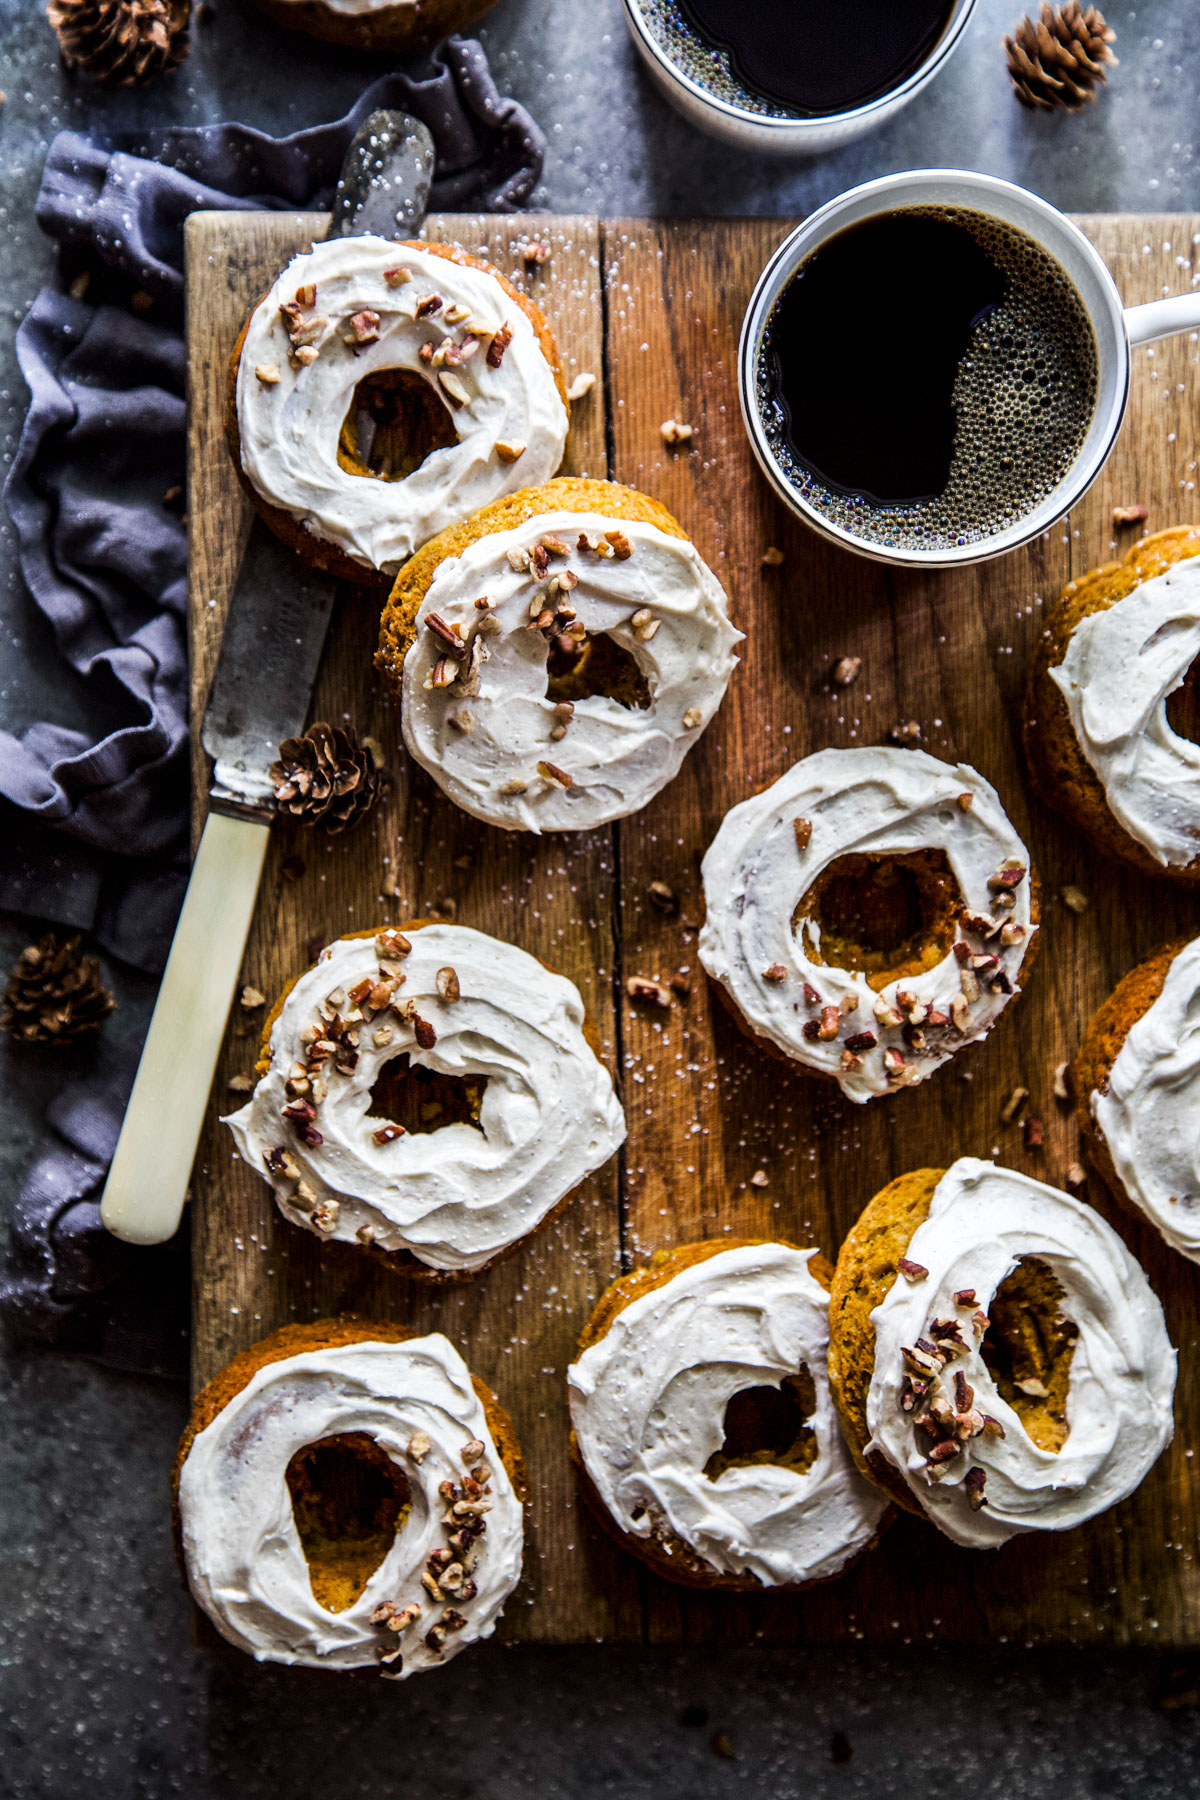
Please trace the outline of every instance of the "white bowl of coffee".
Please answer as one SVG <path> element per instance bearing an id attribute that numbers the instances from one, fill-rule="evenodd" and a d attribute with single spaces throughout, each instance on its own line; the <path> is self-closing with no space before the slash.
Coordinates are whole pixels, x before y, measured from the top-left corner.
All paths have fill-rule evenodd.
<path id="1" fill-rule="evenodd" d="M 1117 438 L 1128 394 L 1130 345 L 1200 324 L 1200 295 L 1124 310 L 1103 260 L 1080 231 L 1048 203 L 1009 183 L 965 171 L 927 171 L 890 176 L 851 191 L 818 211 L 785 240 L 763 272 L 747 313 L 738 357 L 742 410 L 755 453 L 773 488 L 791 509 L 826 536 L 865 555 L 896 564 L 943 566 L 979 561 L 1029 541 L 1061 517 L 1090 486 Z"/>
<path id="2" fill-rule="evenodd" d="M 863 134 L 900 110 L 933 79 L 962 35 L 975 0 L 841 0 L 833 8 L 822 0 L 625 0 L 626 18 L 634 43 L 655 83 L 675 108 L 701 129 L 743 149 L 795 156 L 824 152 Z"/>

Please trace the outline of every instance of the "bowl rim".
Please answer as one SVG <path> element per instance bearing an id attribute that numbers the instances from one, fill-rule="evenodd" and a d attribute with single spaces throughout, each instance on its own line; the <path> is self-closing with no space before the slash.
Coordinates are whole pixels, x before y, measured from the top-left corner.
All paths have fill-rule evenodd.
<path id="1" fill-rule="evenodd" d="M 833 127 L 868 124 L 875 115 L 911 98 L 931 80 L 960 38 L 975 7 L 977 0 L 954 0 L 955 9 L 926 59 L 902 82 L 856 107 L 827 113 L 781 117 L 754 112 L 716 95 L 694 80 L 673 61 L 651 31 L 642 12 L 642 0 L 623 0 L 627 21 L 638 43 L 666 77 L 701 105 L 736 122 L 777 136 L 814 134 Z"/>

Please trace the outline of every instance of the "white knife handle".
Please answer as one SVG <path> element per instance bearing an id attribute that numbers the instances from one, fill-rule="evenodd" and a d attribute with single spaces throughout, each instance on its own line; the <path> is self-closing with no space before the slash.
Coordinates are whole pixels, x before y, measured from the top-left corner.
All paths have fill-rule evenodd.
<path id="1" fill-rule="evenodd" d="M 206 822 L 102 1200 L 100 1217 L 109 1231 L 133 1244 L 162 1243 L 176 1232 L 180 1219 L 220 1046 L 243 955 L 269 837 L 268 824 L 212 813 Z"/>

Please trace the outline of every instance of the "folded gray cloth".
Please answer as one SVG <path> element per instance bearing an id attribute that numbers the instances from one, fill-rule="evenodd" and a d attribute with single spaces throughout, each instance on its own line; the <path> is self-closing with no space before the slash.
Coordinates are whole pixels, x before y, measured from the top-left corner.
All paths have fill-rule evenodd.
<path id="1" fill-rule="evenodd" d="M 91 933 L 109 953 L 145 971 L 162 969 L 186 881 L 188 790 L 184 453 L 183 224 L 194 209 L 310 209 L 329 205 L 346 149 L 365 116 L 379 107 L 403 108 L 429 126 L 437 152 L 433 208 L 512 211 L 528 200 L 539 179 L 546 140 L 527 111 L 498 92 L 479 43 L 454 37 L 416 70 L 388 74 L 368 89 L 347 117 L 277 140 L 238 124 L 180 129 L 103 145 L 73 132 L 60 133 L 50 147 L 37 208 L 40 226 L 61 245 L 59 287 L 42 291 L 18 332 L 16 348 L 32 399 L 5 496 L 26 582 L 84 699 L 88 730 L 38 722 L 17 735 L 0 731 L 0 906 Z M 43 1342 L 97 1344 L 95 1293 L 132 1253 L 104 1237 L 88 1196 L 99 1187 L 115 1141 L 114 1100 L 88 1107 L 85 1093 L 59 1120 L 21 1193 L 7 1271 L 0 1280 L 0 1314 L 16 1334 Z M 19 679 L 18 659 L 10 649 L 6 673 Z M 115 1071 L 128 1092 L 133 1070 Z"/>
<path id="2" fill-rule="evenodd" d="M 277 140 L 237 124 L 181 129 L 102 146 L 74 132 L 61 133 L 51 144 L 37 208 L 39 223 L 62 247 L 63 288 L 88 273 L 85 300 L 57 288 L 43 290 L 17 335 L 18 357 L 33 397 L 5 495 L 26 580 L 64 659 L 80 678 L 91 731 L 37 723 L 18 735 L 0 732 L 0 906 L 91 930 L 108 950 L 144 969 L 161 968 L 186 876 L 187 756 L 184 480 L 183 223 L 193 209 L 316 208 L 329 203 L 345 151 L 362 120 L 378 106 L 402 107 L 427 123 L 438 151 L 433 207 L 511 211 L 530 197 L 540 174 L 545 138 L 523 108 L 498 93 L 478 42 L 451 38 L 420 73 L 394 72 L 372 85 L 346 118 Z M 132 315 L 127 302 L 138 291 L 154 299 L 151 318 Z M 45 829 L 24 831 L 12 808 Z"/>

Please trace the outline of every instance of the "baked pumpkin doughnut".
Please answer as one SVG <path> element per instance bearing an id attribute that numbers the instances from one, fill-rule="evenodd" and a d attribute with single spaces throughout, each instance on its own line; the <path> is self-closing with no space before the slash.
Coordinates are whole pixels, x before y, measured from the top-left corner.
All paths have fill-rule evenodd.
<path id="1" fill-rule="evenodd" d="M 1132 1494 L 1172 1437 L 1176 1360 L 1158 1301 L 1139 1265 L 1113 1230 L 1094 1209 L 1036 1180 L 978 1159 L 962 1157 L 947 1170 L 924 1169 L 899 1177 L 874 1197 L 852 1229 L 839 1256 L 831 1293 L 829 1376 L 847 1439 L 861 1467 L 901 1506 L 924 1515 L 961 1546 L 991 1548 L 1024 1531 L 1066 1531 Z"/>
<path id="2" fill-rule="evenodd" d="M 1187 882 L 1200 882 L 1200 746 L 1175 728 L 1173 709 L 1191 696 L 1182 690 L 1200 649 L 1200 527 L 1183 527 L 1155 534 L 1136 544 L 1122 561 L 1101 566 L 1068 585 L 1050 614 L 1031 666 L 1026 705 L 1025 740 L 1030 773 L 1044 800 L 1107 852 L 1140 871 Z"/>
<path id="3" fill-rule="evenodd" d="M 417 923 L 344 937 L 324 949 L 315 965 L 286 990 L 267 1020 L 258 1084 L 248 1104 L 227 1118 L 243 1160 L 272 1186 L 283 1216 L 325 1238 L 366 1246 L 410 1274 L 443 1279 L 476 1275 L 546 1223 L 625 1140 L 625 1119 L 575 985 L 516 947 L 459 924 Z"/>
<path id="4" fill-rule="evenodd" d="M 606 1528 L 656 1572 L 694 1586 L 735 1589 L 798 1588 L 833 1577 L 874 1541 L 883 1523 L 884 1501 L 856 1471 L 838 1430 L 826 1378 L 829 1268 L 816 1252 L 781 1243 L 726 1238 L 686 1246 L 658 1256 L 649 1267 L 620 1278 L 603 1295 L 582 1335 L 577 1359 L 568 1372 L 573 1450 L 586 1496 Z"/>
<path id="5" fill-rule="evenodd" d="M 1128 973 L 1092 1019 L 1076 1057 L 1073 1071 L 1077 1113 L 1091 1159 L 1113 1193 L 1146 1216 L 1171 1246 L 1190 1259 L 1200 1262 L 1200 939 L 1163 946 Z"/>
<path id="6" fill-rule="evenodd" d="M 677 522 L 657 503 L 629 488 L 585 478 L 563 478 L 503 499 L 442 533 L 401 570 L 384 612 L 378 663 L 401 698 L 405 746 L 458 806 L 492 825 L 534 831 L 588 829 L 638 811 L 672 778 L 719 705 L 736 661 L 726 594 Z"/>
<path id="7" fill-rule="evenodd" d="M 1026 850 L 989 783 L 973 769 L 914 750 L 864 747 L 820 750 L 726 814 L 701 864 L 707 915 L 699 937 L 699 959 L 747 1032 L 766 1046 L 839 1083 L 847 1098 L 860 1103 L 924 1080 L 960 1048 L 989 1031 L 1027 976 L 1037 931 L 1037 891 Z"/>
<path id="8" fill-rule="evenodd" d="M 259 10 L 284 27 L 303 32 L 318 39 L 368 53 L 403 54 L 433 46 L 451 34 L 471 26 L 489 12 L 497 0 L 256 0 Z"/>
<path id="9" fill-rule="evenodd" d="M 192 1596 L 226 1639 L 258 1660 L 339 1670 L 373 1667 L 398 1679 L 442 1665 L 471 1643 L 488 1636 L 521 1574 L 526 1477 L 512 1425 L 498 1401 L 441 1333 L 419 1336 L 387 1322 L 327 1319 L 282 1328 L 238 1356 L 198 1394 L 177 1453 L 173 1476 L 176 1530 Z"/>
<path id="10" fill-rule="evenodd" d="M 373 584 L 390 577 L 421 543 L 485 503 L 554 474 L 564 453 L 568 424 L 565 385 L 554 338 L 540 310 L 486 263 L 450 246 L 392 241 L 369 235 L 327 239 L 293 260 L 249 317 L 233 353 L 227 423 L 232 455 L 251 499 L 268 524 L 310 562 L 340 578 Z"/>

